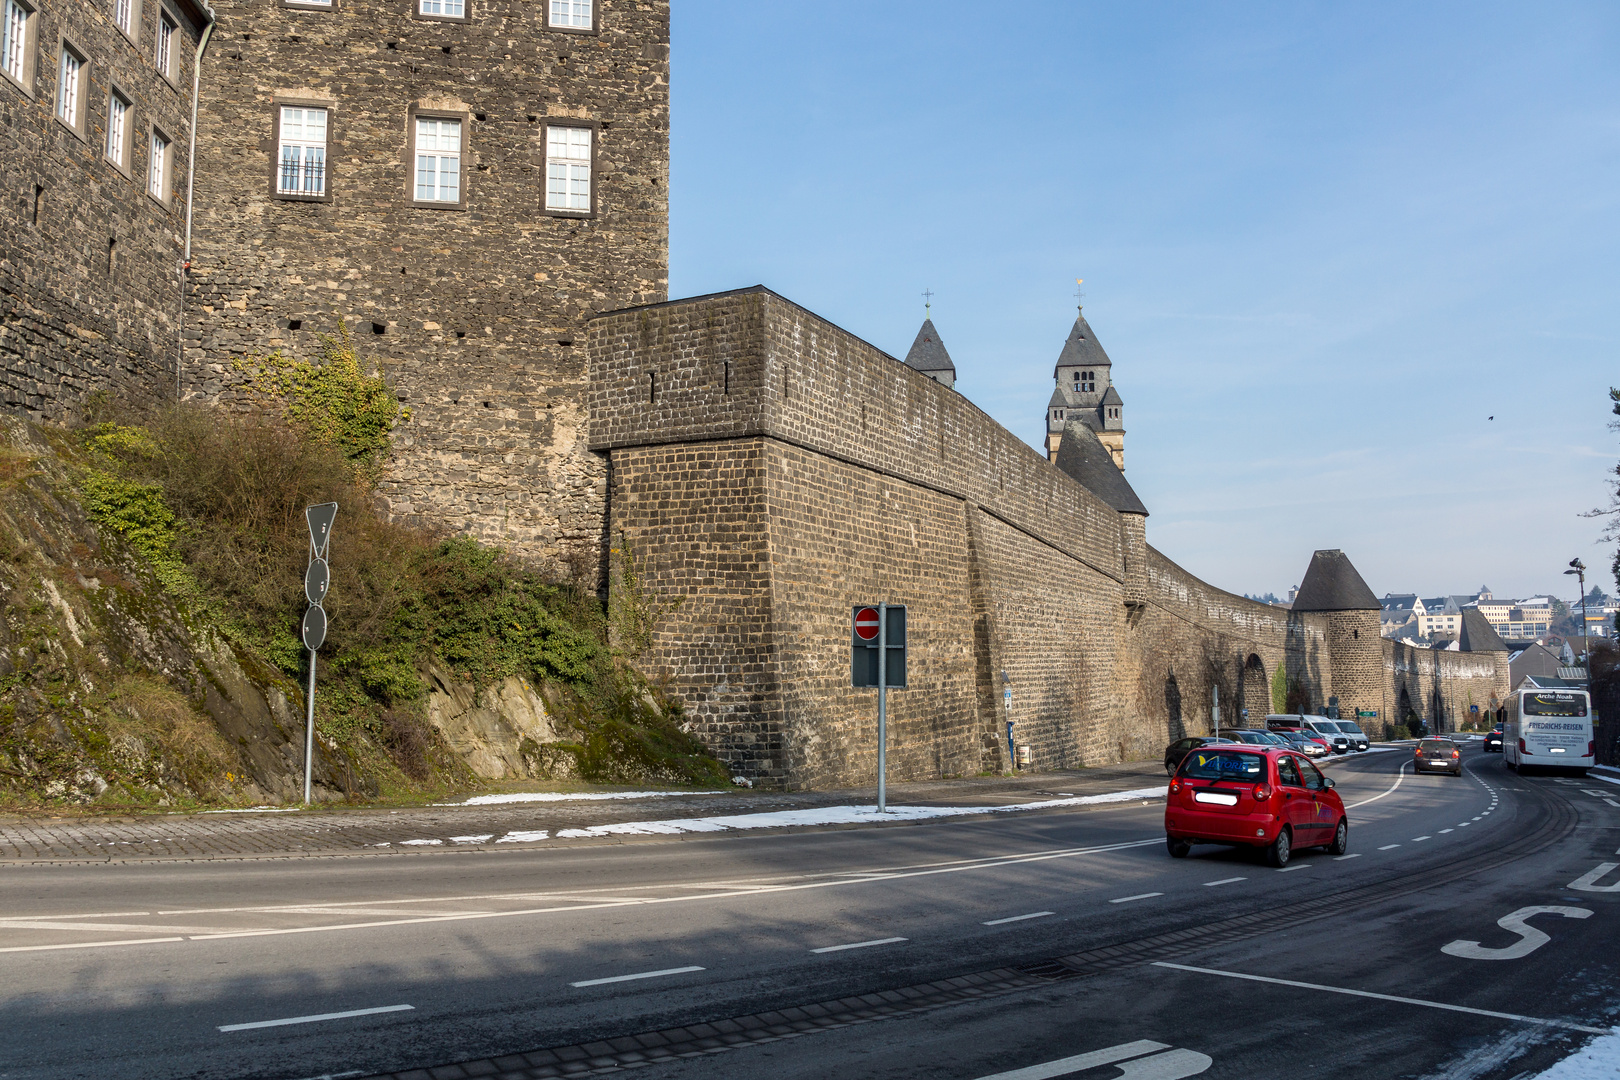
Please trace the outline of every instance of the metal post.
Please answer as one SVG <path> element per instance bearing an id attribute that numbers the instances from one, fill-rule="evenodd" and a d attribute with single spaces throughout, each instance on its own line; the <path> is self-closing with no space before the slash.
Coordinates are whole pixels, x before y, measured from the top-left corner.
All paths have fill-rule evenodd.
<path id="1" fill-rule="evenodd" d="M 307 694 L 306 755 L 305 761 L 303 802 L 307 806 L 311 800 L 313 746 L 314 738 L 314 704 L 317 652 L 310 649 L 309 684 Z"/>
<path id="2" fill-rule="evenodd" d="M 878 813 L 886 813 L 886 713 L 887 603 L 879 603 L 878 608 L 879 616 L 878 653 Z"/>

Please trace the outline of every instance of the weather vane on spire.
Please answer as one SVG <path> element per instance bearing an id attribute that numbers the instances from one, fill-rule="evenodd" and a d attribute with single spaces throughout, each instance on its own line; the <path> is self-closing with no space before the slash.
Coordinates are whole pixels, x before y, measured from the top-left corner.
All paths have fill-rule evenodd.
<path id="1" fill-rule="evenodd" d="M 931 298 L 934 293 L 929 289 L 925 288 L 921 295 L 925 296 L 925 317 L 931 317 Z"/>
<path id="2" fill-rule="evenodd" d="M 1084 294 L 1081 288 L 1083 284 L 1083 279 L 1076 279 L 1076 290 L 1075 294 L 1077 302 L 1077 311 L 1083 310 L 1083 298 Z"/>

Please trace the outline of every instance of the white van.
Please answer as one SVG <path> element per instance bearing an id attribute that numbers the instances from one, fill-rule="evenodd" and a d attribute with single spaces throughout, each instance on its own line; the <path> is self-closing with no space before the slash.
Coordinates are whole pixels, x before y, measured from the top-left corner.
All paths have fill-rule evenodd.
<path id="1" fill-rule="evenodd" d="M 1351 748 L 1350 737 L 1338 727 L 1337 723 L 1324 716 L 1312 714 L 1269 714 L 1266 718 L 1267 728 L 1273 730 L 1298 730 L 1324 739 L 1335 753 L 1348 753 Z"/>
<path id="2" fill-rule="evenodd" d="M 1525 767 L 1547 767 L 1576 770 L 1583 777 L 1595 763 L 1595 745 L 1588 692 L 1580 689 L 1551 689 L 1525 688 L 1507 698 L 1502 742 L 1505 766 L 1515 770 Z"/>

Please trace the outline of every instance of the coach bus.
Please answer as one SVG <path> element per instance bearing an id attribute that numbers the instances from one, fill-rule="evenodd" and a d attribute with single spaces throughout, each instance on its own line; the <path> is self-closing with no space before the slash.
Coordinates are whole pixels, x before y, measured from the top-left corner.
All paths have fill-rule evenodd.
<path id="1" fill-rule="evenodd" d="M 1544 767 L 1575 770 L 1583 777 L 1595 762 L 1595 744 L 1588 691 L 1580 689 L 1556 689 L 1522 688 L 1507 698 L 1502 741 L 1505 765 L 1509 768 Z"/>

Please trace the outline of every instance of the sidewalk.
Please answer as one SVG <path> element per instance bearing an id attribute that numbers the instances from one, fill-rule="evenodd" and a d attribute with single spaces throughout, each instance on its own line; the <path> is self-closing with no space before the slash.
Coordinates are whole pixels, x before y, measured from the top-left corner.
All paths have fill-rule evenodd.
<path id="1" fill-rule="evenodd" d="M 396 810 L 319 807 L 308 810 L 233 811 L 124 818 L 74 818 L 12 814 L 0 816 L 0 863 L 161 861 L 242 858 L 383 855 L 486 848 L 496 850 L 538 845 L 570 845 L 586 839 L 625 834 L 721 831 L 722 825 L 703 825 L 706 819 L 824 809 L 829 813 L 750 822 L 754 827 L 847 826 L 850 813 L 832 813 L 832 808 L 875 807 L 875 787 L 804 793 L 725 791 L 707 793 L 610 791 L 512 795 L 507 799 L 549 800 L 495 802 L 485 795 L 477 803 Z M 1144 761 L 1087 770 L 888 785 L 890 807 L 993 807 L 1046 802 L 1164 788 L 1165 776 L 1160 761 Z M 685 828 L 645 827 L 671 819 L 681 819 Z"/>

